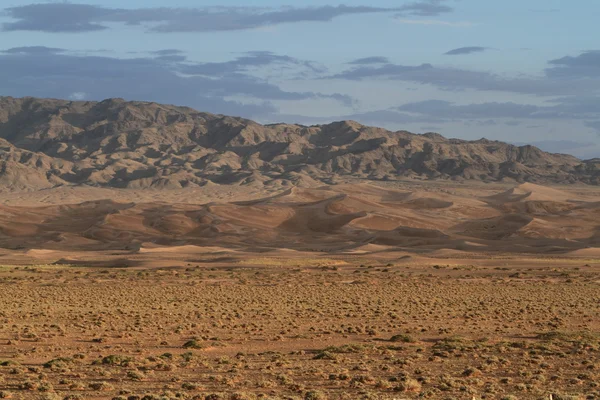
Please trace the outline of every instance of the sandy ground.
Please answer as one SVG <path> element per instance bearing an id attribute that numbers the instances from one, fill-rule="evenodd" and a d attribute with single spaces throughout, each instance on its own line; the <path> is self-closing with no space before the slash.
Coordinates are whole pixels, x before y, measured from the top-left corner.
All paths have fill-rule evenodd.
<path id="1" fill-rule="evenodd" d="M 295 259 L 291 265 L 286 261 L 267 260 L 261 268 L 223 263 L 197 267 L 140 269 L 49 266 L 1 268 L 0 273 L 0 396 L 25 399 L 118 399 L 123 398 L 172 399 L 474 399 L 548 399 L 550 394 L 580 396 L 559 398 L 598 398 L 600 351 L 600 262 L 552 259 L 447 261 L 433 266 L 372 262 L 358 265 L 334 259 Z"/>
<path id="2" fill-rule="evenodd" d="M 597 189 L 583 186 L 555 187 L 414 182 L 368 184 L 352 182 L 345 185 L 252 192 L 239 187 L 219 188 L 211 192 L 133 192 L 86 188 L 61 188 L 35 193 L 5 193 L 0 195 L 0 398 L 31 399 L 388 399 L 515 399 L 600 398 L 600 355 L 600 203 Z"/>

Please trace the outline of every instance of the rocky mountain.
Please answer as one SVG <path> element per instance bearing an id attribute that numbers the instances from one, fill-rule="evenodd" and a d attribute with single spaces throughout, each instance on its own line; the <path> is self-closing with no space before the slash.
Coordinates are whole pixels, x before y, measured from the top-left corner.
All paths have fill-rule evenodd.
<path id="1" fill-rule="evenodd" d="M 483 139 L 475 141 L 448 139 L 434 133 L 419 135 L 403 131 L 391 132 L 384 129 L 364 126 L 354 121 L 345 121 L 316 126 L 282 124 L 262 125 L 246 119 L 199 112 L 189 108 L 143 102 L 128 102 L 121 99 L 110 99 L 98 102 L 27 98 L 0 97 L 0 188 L 13 190 L 36 189 L 78 184 L 124 188 L 175 188 L 213 184 L 282 184 L 312 185 L 320 182 L 331 183 L 349 176 L 375 180 L 393 180 L 403 178 L 499 181 L 508 180 L 550 183 L 600 183 L 600 159 L 584 161 L 568 155 L 546 153 L 533 146 L 516 146 L 501 142 Z"/>

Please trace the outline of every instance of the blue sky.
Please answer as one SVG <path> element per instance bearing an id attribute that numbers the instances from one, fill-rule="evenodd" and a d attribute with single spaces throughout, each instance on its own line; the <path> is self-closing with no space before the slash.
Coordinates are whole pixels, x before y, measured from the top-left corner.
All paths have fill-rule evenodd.
<path id="1" fill-rule="evenodd" d="M 217 8 L 214 2 L 183 0 L 36 2 L 0 0 L 0 95 L 53 97 L 89 100 L 117 97 L 187 105 L 205 111 L 243 116 L 262 122 L 322 123 L 342 119 L 355 119 L 362 123 L 418 132 L 437 131 L 446 136 L 470 139 L 487 138 L 519 143 L 534 143 L 547 150 L 574 154 L 583 158 L 600 157 L 600 34 L 595 16 L 600 15 L 600 2 L 589 0 L 507 0 L 500 2 L 473 0 L 379 0 L 332 3 L 322 1 L 220 1 Z"/>

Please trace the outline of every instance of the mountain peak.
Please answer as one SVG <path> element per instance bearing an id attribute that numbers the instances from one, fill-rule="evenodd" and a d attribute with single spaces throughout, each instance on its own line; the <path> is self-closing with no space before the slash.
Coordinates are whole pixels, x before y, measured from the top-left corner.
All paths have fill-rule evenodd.
<path id="1" fill-rule="evenodd" d="M 14 189 L 32 189 L 62 184 L 120 187 L 173 187 L 201 185 L 209 183 L 248 184 L 271 184 L 287 181 L 291 175 L 298 182 L 329 182 L 333 179 L 353 178 L 390 180 L 411 178 L 495 181 L 514 180 L 519 182 L 560 183 L 580 182 L 598 184 L 600 177 L 597 161 L 584 162 L 572 156 L 546 153 L 533 146 L 518 146 L 483 139 L 476 141 L 449 139 L 432 132 L 421 135 L 369 127 L 350 120 L 308 127 L 294 124 L 278 124 L 262 125 L 246 119 L 199 112 L 190 108 L 147 102 L 131 102 L 117 98 L 107 99 L 101 102 L 46 99 L 0 97 L 0 136 L 10 148 L 4 145 L 0 157 L 0 171 L 14 181 L 3 179 L 4 184 Z M 30 171 L 36 179 L 23 180 L 18 177 Z"/>

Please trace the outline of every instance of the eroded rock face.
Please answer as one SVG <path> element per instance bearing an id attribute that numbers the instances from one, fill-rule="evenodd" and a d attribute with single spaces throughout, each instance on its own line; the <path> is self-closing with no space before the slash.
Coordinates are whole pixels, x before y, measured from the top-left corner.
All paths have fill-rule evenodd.
<path id="1" fill-rule="evenodd" d="M 166 187 L 175 188 L 213 183 L 226 184 L 263 183 L 286 179 L 292 183 L 322 181 L 330 182 L 332 178 L 352 175 L 359 178 L 392 180 L 401 177 L 417 176 L 426 179 L 459 179 L 493 181 L 506 179 L 550 183 L 582 182 L 592 184 L 600 183 L 600 162 L 596 160 L 582 161 L 572 156 L 546 153 L 532 146 L 517 146 L 490 140 L 466 141 L 445 138 L 438 134 L 418 135 L 403 131 L 393 132 L 346 121 L 311 127 L 285 124 L 263 125 L 245 119 L 199 112 L 189 108 L 141 102 L 127 102 L 121 99 L 110 99 L 100 102 L 80 102 L 46 99 L 0 97 L 0 183 L 8 189 L 38 189 L 64 184 L 80 184 L 115 187 Z"/>

